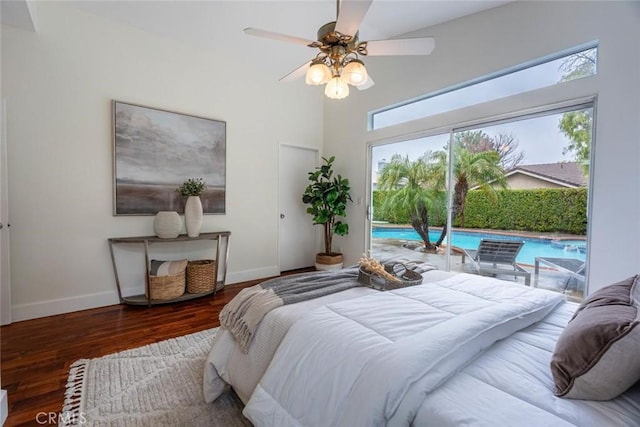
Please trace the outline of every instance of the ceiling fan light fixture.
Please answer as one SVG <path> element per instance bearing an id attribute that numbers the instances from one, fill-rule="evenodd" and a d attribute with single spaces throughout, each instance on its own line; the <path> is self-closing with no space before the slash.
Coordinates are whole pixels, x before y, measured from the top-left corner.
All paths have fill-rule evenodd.
<path id="1" fill-rule="evenodd" d="M 341 99 L 346 98 L 349 94 L 349 88 L 346 82 L 339 77 L 340 76 L 335 76 L 328 82 L 325 88 L 325 95 L 332 99 Z"/>
<path id="2" fill-rule="evenodd" d="M 319 85 L 327 83 L 331 78 L 331 72 L 329 68 L 323 62 L 319 61 L 312 61 L 312 62 L 307 71 L 305 80 L 307 85 Z"/>
<path id="3" fill-rule="evenodd" d="M 364 65 L 363 62 L 357 59 L 353 59 L 347 63 L 344 67 L 342 71 L 342 76 L 345 81 L 349 84 L 354 86 L 358 86 L 362 85 L 366 83 L 368 79 L 368 74 Z"/>
<path id="4" fill-rule="evenodd" d="M 245 34 L 303 45 L 320 51 L 316 56 L 280 79 L 280 81 L 290 81 L 306 75 L 306 85 L 321 85 L 326 84 L 325 91 L 326 96 L 333 99 L 341 99 L 349 96 L 349 85 L 355 86 L 360 90 L 368 89 L 375 84 L 364 64 L 359 58 L 372 56 L 429 55 L 435 47 L 435 40 L 430 37 L 365 41 L 359 41 L 359 27 L 373 0 L 336 0 L 336 20 L 324 24 L 317 32 L 317 40 L 313 41 L 302 38 L 249 27 L 244 29 Z"/>

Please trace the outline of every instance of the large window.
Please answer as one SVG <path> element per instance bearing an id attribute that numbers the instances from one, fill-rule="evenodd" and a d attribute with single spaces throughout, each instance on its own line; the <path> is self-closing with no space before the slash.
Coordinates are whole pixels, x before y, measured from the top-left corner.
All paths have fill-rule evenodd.
<path id="1" fill-rule="evenodd" d="M 594 75 L 597 71 L 597 47 L 591 46 L 587 48 L 574 48 L 570 53 L 564 52 L 524 64 L 512 69 L 502 71 L 493 76 L 486 77 L 428 95 L 423 98 L 379 111 L 371 113 L 370 117 L 372 129 L 378 129 L 445 112 L 553 85 L 567 81 Z"/>
<path id="2" fill-rule="evenodd" d="M 587 210 L 595 96 L 573 101 L 559 99 L 556 104 L 544 107 L 535 105 L 520 112 L 501 111 L 495 119 L 473 120 L 473 127 L 445 126 L 435 131 L 424 130 L 423 137 L 410 136 L 405 141 L 371 146 L 372 193 L 371 250 L 375 257 L 421 258 L 444 270 L 478 273 L 478 264 L 469 261 L 469 254 L 478 248 L 482 239 L 524 242 L 514 261 L 520 274 L 508 274 L 508 268 L 497 277 L 566 293 L 570 298 L 581 299 L 584 293 L 588 261 Z M 552 66 L 562 72 L 554 78 L 560 82 L 595 74 L 596 52 L 594 47 L 566 56 Z M 496 79 L 504 86 L 502 94 L 510 90 L 511 79 Z M 394 141 L 403 139 L 399 134 L 393 137 Z"/>

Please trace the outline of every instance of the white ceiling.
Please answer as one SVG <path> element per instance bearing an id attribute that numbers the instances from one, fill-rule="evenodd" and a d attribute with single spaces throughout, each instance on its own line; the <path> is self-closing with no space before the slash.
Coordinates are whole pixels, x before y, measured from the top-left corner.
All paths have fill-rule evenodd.
<path id="1" fill-rule="evenodd" d="M 240 31 L 246 27 L 255 27 L 315 40 L 315 32 L 324 23 L 335 20 L 336 4 L 335 0 L 292 0 L 276 1 L 272 0 L 198 1 L 177 0 L 169 1 L 95 1 L 81 0 L 68 3 L 80 9 L 185 42 L 190 42 L 203 47 L 203 41 L 213 44 L 221 42 L 219 37 L 210 38 L 216 27 L 222 27 L 230 31 Z M 393 37 L 508 3 L 514 0 L 374 0 L 360 28 L 360 40 L 375 40 Z M 38 4 L 30 0 L 2 0 L 2 23 L 25 29 L 27 4 Z"/>
<path id="2" fill-rule="evenodd" d="M 335 20 L 336 4 L 335 0 L 295 0 L 275 1 L 271 0 L 201 1 L 197 2 L 180 0 L 168 1 L 75 1 L 73 6 L 98 15 L 120 21 L 142 29 L 203 47 L 219 43 L 224 34 L 219 31 L 239 31 L 249 26 L 315 40 L 317 29 L 326 22 Z M 425 0 L 374 0 L 360 28 L 360 40 L 372 40 L 389 38 L 511 2 L 506 0 L 476 0 L 472 1 L 450 0 L 445 1 Z"/>
<path id="3" fill-rule="evenodd" d="M 309 47 L 247 36 L 241 31 L 247 27 L 253 27 L 308 39 L 315 40 L 317 29 L 324 24 L 336 19 L 336 2 L 332 0 L 241 0 L 225 1 L 215 0 L 203 1 L 173 0 L 156 1 L 77 0 L 64 3 L 78 9 L 149 32 L 226 56 L 230 49 L 241 52 L 256 61 L 273 61 L 276 54 L 277 64 L 266 71 L 272 79 L 280 78 L 310 59 Z M 417 30 L 508 3 L 514 0 L 374 0 L 360 27 L 360 40 L 376 40 L 396 37 Z M 3 12 L 7 3 L 17 4 L 21 14 L 2 13 L 2 23 L 28 29 L 23 22 L 10 22 L 10 16 L 20 16 L 24 22 L 24 11 L 31 9 L 33 21 L 37 23 L 37 2 L 29 0 L 2 0 Z M 26 6 L 35 4 L 35 8 Z"/>

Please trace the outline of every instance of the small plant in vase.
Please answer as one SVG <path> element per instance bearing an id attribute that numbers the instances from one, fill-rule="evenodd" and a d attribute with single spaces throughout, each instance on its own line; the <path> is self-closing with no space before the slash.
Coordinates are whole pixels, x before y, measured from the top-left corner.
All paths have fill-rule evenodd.
<path id="1" fill-rule="evenodd" d="M 198 237 L 202 226 L 203 218 L 203 211 L 200 196 L 206 189 L 206 185 L 203 178 L 190 178 L 177 188 L 177 192 L 183 196 L 187 196 L 187 200 L 185 204 L 185 225 L 188 237 Z"/>
<path id="2" fill-rule="evenodd" d="M 206 185 L 203 178 L 190 178 L 177 188 L 177 192 L 184 196 L 200 196 L 203 191 L 206 190 Z"/>

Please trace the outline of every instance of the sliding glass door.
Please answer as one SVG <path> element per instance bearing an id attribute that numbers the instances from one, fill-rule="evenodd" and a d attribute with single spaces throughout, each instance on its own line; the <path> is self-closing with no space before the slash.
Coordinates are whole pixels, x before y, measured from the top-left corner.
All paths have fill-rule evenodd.
<path id="1" fill-rule="evenodd" d="M 451 134 L 447 133 L 372 147 L 372 170 L 371 243 L 371 250 L 376 258 L 385 259 L 391 258 L 420 259 L 436 265 L 442 269 L 448 269 L 446 254 L 443 244 L 446 240 L 447 206 L 447 194 L 448 145 Z"/>
<path id="2" fill-rule="evenodd" d="M 478 267 L 465 252 L 477 250 L 481 240 L 518 241 L 524 242 L 512 266 L 528 273 L 513 276 L 506 271 L 499 278 L 523 283 L 528 280 L 535 286 L 556 290 L 578 300 L 583 296 L 588 263 L 587 204 L 589 193 L 589 168 L 592 142 L 593 104 L 589 103 L 561 109 L 553 109 L 530 115 L 519 115 L 470 127 L 455 128 L 449 133 L 371 147 L 372 166 L 371 251 L 378 258 L 400 257 L 423 260 L 437 265 L 441 269 L 461 272 L 478 273 Z"/>
<path id="3" fill-rule="evenodd" d="M 476 249 L 481 238 L 524 242 L 515 260 L 518 266 L 530 272 L 532 285 L 565 293 L 570 297 L 581 300 L 584 295 L 588 248 L 587 205 L 589 189 L 589 169 L 592 141 L 593 104 L 589 104 L 540 113 L 533 116 L 516 117 L 506 121 L 459 129 L 453 132 L 453 174 L 454 190 L 452 207 L 453 231 L 452 246 L 464 249 Z M 467 235 L 466 239 L 456 239 L 458 235 Z"/>

